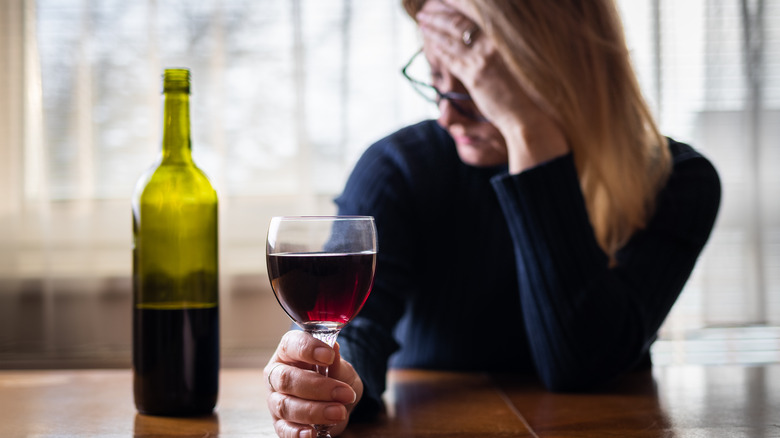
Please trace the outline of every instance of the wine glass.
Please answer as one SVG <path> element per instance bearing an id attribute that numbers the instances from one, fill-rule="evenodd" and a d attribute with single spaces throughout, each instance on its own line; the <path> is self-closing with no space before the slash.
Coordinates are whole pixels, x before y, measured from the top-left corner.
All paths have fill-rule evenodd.
<path id="1" fill-rule="evenodd" d="M 376 265 L 377 235 L 373 216 L 286 216 L 271 218 L 267 238 L 267 270 L 273 291 L 279 303 L 291 319 L 302 329 L 332 347 L 340 331 L 360 310 L 368 297 L 372 287 Z M 332 425 L 314 425 L 320 438 L 331 436 L 329 430 Z M 317 366 L 317 371 L 323 375 L 328 376 L 328 367 Z"/>

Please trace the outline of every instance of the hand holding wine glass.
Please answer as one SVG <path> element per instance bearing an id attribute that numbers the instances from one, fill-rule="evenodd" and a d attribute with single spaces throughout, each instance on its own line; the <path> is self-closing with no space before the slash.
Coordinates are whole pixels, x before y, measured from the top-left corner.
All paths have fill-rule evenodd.
<path id="1" fill-rule="evenodd" d="M 318 437 L 329 437 L 330 426 L 337 423 L 340 428 L 346 425 L 347 407 L 351 408 L 362 395 L 362 383 L 350 364 L 340 358 L 335 340 L 340 330 L 360 311 L 371 290 L 376 264 L 376 229 L 372 217 L 330 216 L 326 217 L 274 217 L 269 227 L 267 246 L 267 265 L 273 291 L 279 303 L 294 322 L 307 333 L 291 332 L 285 335 L 265 371 L 272 393 L 269 397 L 269 408 L 276 421 L 277 433 L 295 435 L 313 424 Z"/>

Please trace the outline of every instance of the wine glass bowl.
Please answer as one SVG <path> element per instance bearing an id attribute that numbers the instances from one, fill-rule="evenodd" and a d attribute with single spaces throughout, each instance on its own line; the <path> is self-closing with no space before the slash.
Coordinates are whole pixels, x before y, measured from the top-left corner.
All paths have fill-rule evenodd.
<path id="1" fill-rule="evenodd" d="M 268 231 L 266 253 L 267 271 L 275 297 L 287 314 L 299 327 L 332 347 L 340 331 L 362 308 L 371 291 L 376 267 L 377 235 L 373 216 L 284 216 L 271 218 Z M 328 425 L 314 425 L 319 437 L 330 437 Z M 320 373 L 327 376 L 327 367 L 316 367 Z"/>
<path id="2" fill-rule="evenodd" d="M 306 253 L 272 254 L 268 256 L 268 268 L 277 300 L 291 318 L 304 330 L 315 332 L 339 330 L 360 310 L 366 299 L 371 286 L 375 261 L 375 253 L 362 252 L 349 254 L 331 253 Z"/>

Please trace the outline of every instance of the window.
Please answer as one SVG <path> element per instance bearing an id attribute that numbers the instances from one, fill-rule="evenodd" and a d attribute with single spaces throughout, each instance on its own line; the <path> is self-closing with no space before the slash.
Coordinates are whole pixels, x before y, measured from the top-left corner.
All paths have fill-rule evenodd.
<path id="1" fill-rule="evenodd" d="M 194 157 L 218 189 L 221 212 L 221 269 L 225 280 L 240 290 L 243 276 L 264 276 L 264 237 L 269 217 L 275 214 L 328 213 L 355 160 L 370 143 L 402 126 L 435 115 L 435 110 L 416 95 L 399 74 L 402 65 L 420 44 L 416 30 L 397 0 L 354 1 L 350 0 L 143 0 L 139 1 L 9 0 L 0 5 L 0 139 L 0 294 L 37 289 L 51 295 L 61 290 L 87 292 L 102 289 L 84 284 L 117 284 L 127 291 L 131 266 L 130 198 L 139 175 L 155 161 L 160 147 L 160 75 L 164 67 L 191 67 L 193 76 L 192 121 Z M 780 324 L 780 174 L 776 170 L 780 153 L 780 3 L 763 0 L 688 0 L 679 3 L 654 0 L 619 0 L 627 36 L 641 84 L 665 134 L 690 143 L 712 159 L 721 174 L 724 192 L 721 212 L 712 238 L 661 334 L 669 340 L 704 326 Z M 50 321 L 55 312 L 49 299 L 42 321 L 45 334 L 58 332 Z"/>
<path id="2" fill-rule="evenodd" d="M 434 109 L 416 97 L 399 76 L 400 65 L 418 45 L 414 27 L 396 1 L 366 3 L 345 1 L 120 1 L 80 2 L 65 0 L 12 1 L 9 8 L 23 24 L 9 40 L 20 53 L 15 71 L 17 85 L 26 91 L 6 111 L 21 115 L 25 127 L 14 142 L 2 145 L 9 158 L 2 166 L 19 173 L 5 183 L 4 190 L 13 195 L 1 201 L 6 212 L 2 253 L 9 261 L 0 268 L 0 275 L 15 277 L 125 276 L 130 266 L 130 198 L 139 175 L 154 163 L 159 153 L 161 117 L 160 94 L 162 68 L 185 66 L 193 69 L 192 122 L 194 159 L 215 184 L 222 206 L 223 268 L 230 274 L 260 271 L 267 218 L 274 214 L 331 212 L 330 201 L 340 190 L 355 160 L 367 145 L 403 125 L 432 115 Z M 19 121 L 8 122 L 14 130 Z"/>

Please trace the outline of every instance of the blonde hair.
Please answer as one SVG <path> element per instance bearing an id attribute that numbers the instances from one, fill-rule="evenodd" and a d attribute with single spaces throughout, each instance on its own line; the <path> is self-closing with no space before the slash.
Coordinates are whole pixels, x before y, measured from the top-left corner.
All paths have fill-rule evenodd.
<path id="1" fill-rule="evenodd" d="M 623 32 L 620 16 L 613 0 L 480 0 L 469 2 L 470 13 L 486 37 L 492 40 L 522 89 L 544 110 L 560 124 L 572 151 L 588 213 L 598 242 L 613 263 L 615 254 L 637 230 L 643 228 L 654 211 L 656 198 L 671 172 L 671 158 L 666 139 L 662 136 L 644 99 L 632 67 Z M 412 18 L 421 8 L 426 0 L 403 0 L 403 5 Z"/>

